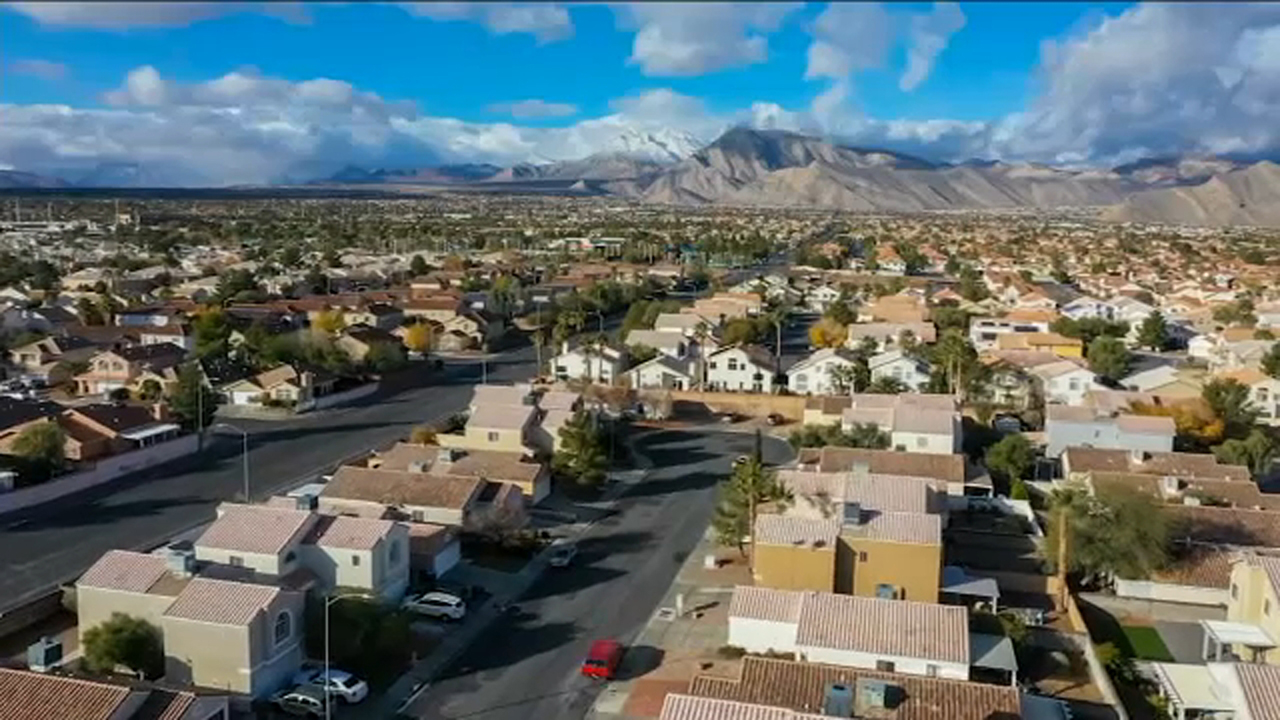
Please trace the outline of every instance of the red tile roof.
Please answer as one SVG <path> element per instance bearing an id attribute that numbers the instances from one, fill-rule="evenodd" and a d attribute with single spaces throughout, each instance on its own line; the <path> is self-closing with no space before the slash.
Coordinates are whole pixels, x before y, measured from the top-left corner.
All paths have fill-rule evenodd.
<path id="1" fill-rule="evenodd" d="M 9 720 L 112 720 L 131 694 L 130 688 L 85 680 L 10 669 L 0 668 L 0 719 Z"/>

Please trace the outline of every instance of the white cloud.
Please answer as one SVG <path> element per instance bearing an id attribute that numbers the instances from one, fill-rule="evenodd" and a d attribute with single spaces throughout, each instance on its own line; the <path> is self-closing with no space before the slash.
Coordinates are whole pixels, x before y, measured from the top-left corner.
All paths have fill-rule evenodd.
<path id="1" fill-rule="evenodd" d="M 928 77 L 937 58 L 946 47 L 951 36 L 963 28 L 966 23 L 966 17 L 958 5 L 952 2 L 936 2 L 932 13 L 914 16 L 911 20 L 910 41 L 907 57 L 907 65 L 899 82 L 900 89 L 909 93 Z"/>
<path id="2" fill-rule="evenodd" d="M 830 3 L 814 22 L 812 30 L 814 40 L 809 49 L 805 79 L 828 78 L 839 81 L 846 80 L 853 72 L 883 67 L 895 33 L 894 21 L 879 3 Z"/>
<path id="3" fill-rule="evenodd" d="M 692 76 L 764 62 L 768 55 L 766 35 L 778 29 L 788 14 L 801 7 L 803 3 L 695 3 L 637 2 L 617 6 L 615 10 L 620 27 L 637 31 L 628 63 L 639 65 L 644 74 L 650 76 Z"/>
<path id="4" fill-rule="evenodd" d="M 243 12 L 255 12 L 270 15 L 293 22 L 306 22 L 308 17 L 305 8 L 298 2 L 235 2 L 225 1 L 161 2 L 42 2 L 19 1 L 7 3 L 7 7 L 31 17 L 46 26 L 120 31 L 137 28 L 160 28 L 181 27 L 212 18 Z"/>
<path id="5" fill-rule="evenodd" d="M 1267 153 L 1280 148 L 1280 82 L 1280 6 L 1272 4 L 1151 4 L 1141 4 L 1115 17 L 1107 18 L 1063 41 L 1044 43 L 1039 74 L 1040 93 L 1027 110 L 997 121 L 992 134 L 993 150 L 1004 155 L 1054 160 L 1125 161 L 1146 154 L 1201 152 Z"/>
<path id="6" fill-rule="evenodd" d="M 402 2 L 397 4 L 411 14 L 439 21 L 466 20 L 481 23 L 491 32 L 498 35 L 521 33 L 534 35 L 541 44 L 571 38 L 574 33 L 574 26 L 566 8 L 554 3 L 474 2 Z"/>
<path id="7" fill-rule="evenodd" d="M 39 59 L 18 59 L 9 64 L 10 71 L 16 74 L 30 76 L 52 82 L 62 80 L 68 77 L 70 73 L 68 66 L 62 63 Z"/>
<path id="8" fill-rule="evenodd" d="M 518 119 L 566 117 L 576 114 L 579 110 L 575 104 L 550 102 L 539 99 L 527 99 L 520 101 L 490 104 L 486 109 L 491 113 L 506 114 Z"/>

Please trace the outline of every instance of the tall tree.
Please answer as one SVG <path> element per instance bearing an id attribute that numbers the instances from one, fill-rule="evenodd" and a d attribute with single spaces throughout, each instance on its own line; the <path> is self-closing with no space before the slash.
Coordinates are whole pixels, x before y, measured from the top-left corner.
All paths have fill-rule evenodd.
<path id="1" fill-rule="evenodd" d="M 195 361 L 184 364 L 179 370 L 177 383 L 169 399 L 170 409 L 187 430 L 207 428 L 213 421 L 217 407 L 217 396 L 206 384 L 203 372 L 199 364 Z"/>
<path id="2" fill-rule="evenodd" d="M 322 311 L 318 314 L 314 323 L 314 327 L 321 331 L 332 335 L 342 332 L 346 325 L 343 311 L 339 308 Z"/>
<path id="3" fill-rule="evenodd" d="M 425 275 L 428 271 L 428 266 L 425 260 L 421 255 L 415 254 L 411 259 L 409 267 L 410 273 L 416 277 Z"/>
<path id="4" fill-rule="evenodd" d="M 792 498 L 790 492 L 779 482 L 775 471 L 765 466 L 759 457 L 749 457 L 737 465 L 728 479 L 721 487 L 718 502 L 713 519 L 713 525 L 720 545 L 736 547 L 745 555 L 744 537 L 747 539 L 754 552 L 755 523 L 762 505 L 787 502 Z"/>
<path id="5" fill-rule="evenodd" d="M 145 679 L 159 678 L 164 672 L 164 649 L 160 630 L 146 620 L 114 612 L 108 620 L 85 631 L 83 639 L 83 657 L 89 669 L 94 672 L 111 673 L 119 666 L 125 666 Z"/>
<path id="6" fill-rule="evenodd" d="M 432 342 L 432 328 L 427 322 L 421 322 L 408 325 L 405 329 L 403 341 L 406 347 L 411 351 L 417 353 L 425 354 L 430 351 Z"/>
<path id="7" fill-rule="evenodd" d="M 1097 336 L 1088 346 L 1086 353 L 1090 368 L 1095 373 L 1114 382 L 1127 375 L 1132 361 L 1129 351 L 1119 339 L 1108 336 Z"/>
<path id="8" fill-rule="evenodd" d="M 1221 462 L 1247 467 L 1256 480 L 1261 481 L 1266 477 L 1274 460 L 1280 452 L 1276 440 L 1272 434 L 1260 428 L 1255 428 L 1243 439 L 1228 439 L 1220 445 L 1213 448 L 1213 453 Z"/>
<path id="9" fill-rule="evenodd" d="M 226 353 L 227 344 L 233 331 L 225 313 L 220 308 L 214 308 L 198 314 L 193 324 L 193 331 L 195 343 L 195 354 L 199 357 L 218 356 Z"/>
<path id="10" fill-rule="evenodd" d="M 604 434 L 599 430 L 597 420 L 585 411 L 579 411 L 560 428 L 559 435 L 561 440 L 560 449 L 555 452 L 552 459 L 552 467 L 560 476 L 569 478 L 574 483 L 583 486 L 598 486 L 606 478 L 609 461 Z"/>
<path id="11" fill-rule="evenodd" d="M 994 471 L 1011 484 L 1016 481 L 1024 479 L 1035 463 L 1035 450 L 1027 438 L 1019 432 L 1006 435 L 985 451 L 985 462 L 988 468 Z"/>
<path id="12" fill-rule="evenodd" d="M 1202 398 L 1212 411 L 1223 422 L 1225 438 L 1242 438 L 1247 436 L 1257 420 L 1259 413 L 1250 400 L 1250 389 L 1235 379 L 1227 378 L 1216 378 L 1206 383 L 1202 390 Z"/>
<path id="13" fill-rule="evenodd" d="M 1163 350 L 1169 339 L 1168 329 L 1166 321 L 1162 314 L 1157 310 L 1151 312 L 1140 325 L 1138 335 L 1138 344 L 1153 351 Z"/>
<path id="14" fill-rule="evenodd" d="M 62 471 L 65 466 L 65 447 L 66 437 L 61 427 L 55 422 L 42 422 L 26 428 L 19 433 L 12 443 L 12 453 L 26 462 L 26 473 L 30 482 L 41 482 L 50 478 Z"/>
<path id="15" fill-rule="evenodd" d="M 829 318 L 824 318 L 812 326 L 809 332 L 810 340 L 814 347 L 821 348 L 834 348 L 843 345 L 847 337 L 848 332 L 845 326 Z"/>
<path id="16" fill-rule="evenodd" d="M 1146 579 L 1168 561 L 1169 531 L 1167 516 L 1152 497 L 1132 489 L 1112 489 L 1092 495 L 1080 488 L 1071 487 L 1054 491 L 1050 500 L 1051 508 L 1046 545 L 1049 558 L 1059 558 L 1059 538 L 1065 535 L 1067 540 L 1066 567 L 1069 571 L 1081 573 L 1087 581 L 1099 580 L 1106 581 L 1116 577 L 1128 579 Z"/>
<path id="17" fill-rule="evenodd" d="M 1280 379 L 1280 341 L 1273 344 L 1261 360 L 1261 369 L 1269 376 L 1276 379 Z"/>

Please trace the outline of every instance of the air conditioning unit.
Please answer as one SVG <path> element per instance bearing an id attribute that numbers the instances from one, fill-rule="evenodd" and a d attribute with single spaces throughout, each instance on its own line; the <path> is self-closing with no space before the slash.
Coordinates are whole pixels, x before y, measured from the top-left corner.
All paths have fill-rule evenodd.
<path id="1" fill-rule="evenodd" d="M 317 509 L 318 505 L 318 499 L 316 495 L 309 493 L 303 493 L 295 496 L 296 509 L 306 511 L 313 511 Z"/>
<path id="2" fill-rule="evenodd" d="M 30 670 L 36 672 L 47 672 L 56 668 L 62 664 L 63 658 L 63 646 L 61 640 L 50 636 L 46 636 L 41 638 L 35 643 L 28 647 L 27 656 L 27 663 Z"/>
<path id="3" fill-rule="evenodd" d="M 844 718 L 853 718 L 854 698 L 853 689 L 846 685 L 838 683 L 827 684 L 824 694 L 822 710 L 822 714 L 829 717 Z"/>
<path id="4" fill-rule="evenodd" d="M 167 568 L 175 575 L 181 577 L 189 577 L 195 573 L 196 559 L 194 547 L 188 542 L 178 542 L 167 546 L 164 553 L 166 560 Z"/>
<path id="5" fill-rule="evenodd" d="M 874 709 L 888 709 L 890 700 L 890 684 L 882 680 L 867 678 L 862 678 L 857 681 L 857 708 L 860 713 Z"/>

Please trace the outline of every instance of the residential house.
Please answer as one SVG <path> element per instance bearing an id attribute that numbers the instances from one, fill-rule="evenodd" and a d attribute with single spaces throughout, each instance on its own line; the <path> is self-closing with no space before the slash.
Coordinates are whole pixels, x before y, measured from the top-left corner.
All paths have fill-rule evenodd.
<path id="1" fill-rule="evenodd" d="M 829 285 L 818 285 L 808 289 L 804 295 L 805 306 L 810 312 L 822 314 L 829 308 L 840 300 L 841 296 L 840 290 Z"/>
<path id="2" fill-rule="evenodd" d="M 162 404 L 147 406 L 91 403 L 67 408 L 56 419 L 64 434 L 64 456 L 71 460 L 86 461 L 119 454 L 165 442 L 175 438 L 181 431 L 180 426 L 169 418 L 166 407 Z"/>
<path id="3" fill-rule="evenodd" d="M 414 523 L 471 527 L 494 521 L 519 525 L 524 521 L 524 499 L 519 489 L 511 485 L 486 481 L 479 478 L 343 466 L 325 486 L 318 500 L 322 512 L 341 515 L 352 514 L 363 517 L 398 519 Z"/>
<path id="4" fill-rule="evenodd" d="M 942 568 L 942 538 L 946 485 L 933 479 L 871 474 L 864 465 L 848 473 L 817 473 L 810 471 L 780 471 L 779 479 L 795 497 L 794 503 L 773 513 L 766 509 L 756 521 L 753 572 L 756 586 L 937 602 Z"/>
<path id="5" fill-rule="evenodd" d="M 623 373 L 623 377 L 632 389 L 689 390 L 697 385 L 697 371 L 698 361 L 694 359 L 680 360 L 661 353 L 655 357 L 633 367 Z"/>
<path id="6" fill-rule="evenodd" d="M 892 447 L 899 450 L 941 454 L 952 454 L 960 451 L 962 439 L 961 420 L 953 395 L 913 394 L 895 395 L 858 394 L 853 396 L 852 405 L 841 414 L 841 425 L 847 431 L 858 425 L 874 425 L 890 435 Z"/>
<path id="7" fill-rule="evenodd" d="M 256 375 L 225 384 L 220 389 L 228 404 L 238 406 L 283 405 L 296 408 L 305 408 L 314 403 L 315 399 L 331 393 L 337 381 L 337 377 L 323 370 L 299 369 L 292 365 L 281 365 Z"/>
<path id="8" fill-rule="evenodd" d="M 859 309 L 859 322 L 873 323 L 878 322 L 894 324 L 919 324 L 929 322 L 929 309 L 924 298 L 911 294 L 899 294 L 880 297 Z"/>
<path id="9" fill-rule="evenodd" d="M 51 385 L 57 384 L 67 379 L 70 373 L 70 366 L 80 362 L 86 362 L 99 350 L 99 346 L 91 340 L 72 335 L 73 336 L 49 336 L 10 350 L 9 355 L 10 363 L 26 378 L 41 380 Z"/>
<path id="10" fill-rule="evenodd" d="M 1117 308 L 1113 303 L 1086 295 L 1077 298 L 1065 304 L 1060 310 L 1062 315 L 1074 320 L 1091 319 L 1099 319 L 1109 321 L 1117 321 Z"/>
<path id="11" fill-rule="evenodd" d="M 1176 430 L 1173 418 L 1165 416 L 1143 416 L 1120 413 L 1101 412 L 1095 407 L 1074 407 L 1063 405 L 1048 405 L 1046 409 L 1046 457 L 1058 458 L 1066 448 L 1076 446 L 1154 452 L 1172 452 Z"/>
<path id="12" fill-rule="evenodd" d="M 870 322 L 849 325 L 846 345 L 852 349 L 860 348 L 865 342 L 874 341 L 877 353 L 902 346 L 904 338 L 909 337 L 920 343 L 932 344 L 937 341 L 936 327 L 930 322 Z"/>
<path id="13" fill-rule="evenodd" d="M 806 591 L 793 591 L 759 587 L 735 586 L 728 610 L 728 644 L 755 653 L 792 653 L 803 661 L 955 680 L 969 680 L 971 663 L 967 610 L 963 607 Z"/>
<path id="14" fill-rule="evenodd" d="M 567 341 L 562 344 L 560 351 L 549 360 L 553 376 L 559 381 L 577 380 L 608 385 L 616 384 L 626 366 L 626 351 L 606 344 L 594 345 L 572 345 Z"/>
<path id="15" fill-rule="evenodd" d="M 681 330 L 651 330 L 637 329 L 628 333 L 626 340 L 626 346 L 631 347 L 639 345 L 651 348 L 666 356 L 678 360 L 683 360 L 691 354 L 696 343 L 689 340 Z"/>
<path id="16" fill-rule="evenodd" d="M 1253 406 L 1259 413 L 1259 422 L 1271 425 L 1280 424 L 1280 381 L 1268 375 L 1256 368 L 1244 368 L 1219 374 L 1220 378 L 1235 380 L 1249 389 L 1249 399 Z"/>
<path id="17" fill-rule="evenodd" d="M 102 556 L 78 581 L 76 604 L 80 636 L 118 612 L 150 622 L 162 631 L 165 656 L 165 681 L 182 685 L 216 688 L 260 699 L 286 684 L 301 666 L 304 611 L 303 593 L 269 585 L 196 576 L 189 554 L 150 554 L 113 550 Z"/>
<path id="18" fill-rule="evenodd" d="M 403 347 L 399 338 L 386 330 L 365 325 L 347 326 L 333 343 L 341 350 L 355 363 L 363 363 L 368 360 L 371 352 L 378 346 L 390 347 L 402 350 Z"/>
<path id="19" fill-rule="evenodd" d="M 50 401 L 19 399 L 0 396 L 0 455 L 11 454 L 14 441 L 27 429 L 41 423 L 53 422 L 65 410 L 62 405 Z"/>
<path id="20" fill-rule="evenodd" d="M 851 351 L 841 348 L 823 348 L 800 360 L 787 371 L 787 386 L 793 393 L 820 395 L 848 393 L 852 390 L 849 382 L 837 382 L 836 379 L 843 373 L 850 373 L 856 364 L 856 359 Z"/>
<path id="21" fill-rule="evenodd" d="M 1241 641 L 1229 645 L 1229 650 L 1244 662 L 1263 663 L 1280 669 L 1280 557 L 1244 551 L 1232 565 L 1227 613 L 1227 621 L 1252 628 L 1257 640 L 1245 640 L 1242 636 L 1249 634 L 1238 630 L 1235 634 Z M 1276 707 L 1280 710 L 1280 697 Z"/>
<path id="22" fill-rule="evenodd" d="M 180 346 L 166 343 L 160 344 L 131 346 L 114 350 L 105 350 L 93 355 L 89 362 L 89 371 L 73 377 L 79 395 L 105 395 L 116 389 L 126 389 L 132 392 L 139 392 L 149 381 L 154 383 L 166 394 L 176 387 L 179 367 L 186 357 L 186 351 Z"/>
<path id="23" fill-rule="evenodd" d="M 917 356 L 909 355 L 899 348 L 876 354 L 868 359 L 871 381 L 874 382 L 890 378 L 902 382 L 910 391 L 920 390 L 930 379 L 930 368 L 927 362 Z"/>
<path id="24" fill-rule="evenodd" d="M 1000 350 L 1020 350 L 1048 352 L 1063 358 L 1083 358 L 1083 342 L 1078 338 L 1073 338 L 1050 332 L 1033 332 L 1029 333 L 1017 332 L 999 334 L 996 339 L 996 348 Z"/>
<path id="25" fill-rule="evenodd" d="M 190 326 L 183 323 L 174 322 L 163 325 L 146 325 L 138 326 L 139 344 L 144 345 L 154 345 L 167 343 L 179 346 L 189 353 L 195 350 L 195 336 Z"/>
<path id="26" fill-rule="evenodd" d="M 0 716 L 8 720 L 49 720 L 64 718 L 78 720 L 228 720 L 230 711 L 227 697 L 223 695 L 182 691 L 139 683 L 119 684 L 64 675 L 0 667 Z"/>
<path id="27" fill-rule="evenodd" d="M 392 330 L 401 325 L 406 316 L 401 309 L 390 304 L 376 303 L 369 303 L 359 307 L 346 309 L 343 314 L 344 322 L 348 327 L 362 325 L 388 331 Z"/>
<path id="28" fill-rule="evenodd" d="M 434 296 L 427 298 L 405 300 L 400 307 L 405 318 L 417 318 L 429 320 L 442 324 L 460 314 L 464 309 L 460 299 L 452 296 Z"/>
<path id="29" fill-rule="evenodd" d="M 1118 384 L 1131 391 L 1157 394 L 1162 396 L 1188 399 L 1200 397 L 1203 390 L 1203 371 L 1163 364 L 1138 370 L 1118 380 Z"/>
<path id="30" fill-rule="evenodd" d="M 541 415 L 532 398 L 525 404 L 486 401 L 477 393 L 470 410 L 466 425 L 461 434 L 439 434 L 436 441 L 443 446 L 466 449 L 491 450 L 520 453 L 527 452 L 533 445 L 533 433 Z"/>
<path id="31" fill-rule="evenodd" d="M 415 522 L 408 524 L 410 555 L 410 566 L 413 586 L 428 586 L 435 579 L 443 576 L 455 567 L 461 560 L 461 546 L 457 529 L 449 526 Z"/>
<path id="32" fill-rule="evenodd" d="M 300 548 L 303 566 L 315 574 L 325 588 L 344 588 L 367 591 L 372 595 L 391 602 L 398 602 L 409 587 L 411 552 L 408 525 L 379 518 L 320 515 L 303 539 Z"/>
<path id="33" fill-rule="evenodd" d="M 676 313 L 661 313 L 656 317 L 653 330 L 659 332 L 677 331 L 689 339 L 697 338 L 699 331 L 699 326 L 704 326 L 705 331 L 709 333 L 716 324 L 696 314 L 680 312 Z"/>
<path id="34" fill-rule="evenodd" d="M 368 460 L 368 467 L 407 472 L 424 472 L 428 474 L 478 478 L 487 481 L 509 484 L 517 487 L 530 505 L 540 502 L 551 492 L 550 469 L 543 463 L 535 461 L 524 452 L 507 452 L 487 450 L 468 450 L 400 442 L 386 451 L 377 453 Z"/>
<path id="35" fill-rule="evenodd" d="M 969 340 L 979 352 L 998 348 L 1000 337 L 1007 334 L 1024 333 L 1048 333 L 1051 320 L 1033 318 L 1021 319 L 1015 319 L 1013 312 L 1003 317 L 980 317 L 971 319 L 969 328 Z"/>
<path id="36" fill-rule="evenodd" d="M 1036 365 L 1027 369 L 1028 373 L 1037 379 L 1045 402 L 1075 406 L 1084 406 L 1087 392 L 1105 387 L 1097 382 L 1094 372 L 1088 368 L 1081 365 L 1082 361 L 1075 361 L 1068 359 L 1062 359 L 1055 362 Z"/>
<path id="37" fill-rule="evenodd" d="M 706 384 L 709 389 L 714 391 L 772 393 L 778 370 L 774 356 L 763 348 L 755 345 L 739 345 L 720 348 L 706 357 Z"/>
<path id="38" fill-rule="evenodd" d="M 1252 484 L 1249 470 L 1245 467 L 1220 463 L 1212 454 L 1174 452 L 1152 452 L 1077 446 L 1065 449 L 1061 456 L 1062 474 L 1070 480 L 1082 480 L 1092 475 L 1102 473 L 1115 473 L 1145 475 L 1161 478 L 1174 478 L 1188 480 L 1205 480 L 1235 482 Z"/>
<path id="39" fill-rule="evenodd" d="M 113 321 L 115 325 L 129 327 L 161 327 L 182 322 L 182 314 L 171 307 L 160 305 L 131 308 L 115 312 Z"/>
<path id="40" fill-rule="evenodd" d="M 912 674 L 884 672 L 838 665 L 777 659 L 751 655 L 744 657 L 736 677 L 706 674 L 694 676 L 687 695 L 673 692 L 666 696 L 660 720 L 814 720 L 843 712 L 845 717 L 865 717 L 883 720 L 1019 720 L 1066 720 L 1060 715 L 1023 715 L 1022 708 L 1025 698 L 1016 687 L 962 681 Z"/>
<path id="41" fill-rule="evenodd" d="M 826 446 L 821 448 L 809 448 L 800 450 L 797 465 L 799 469 L 811 472 L 832 473 L 847 473 L 864 466 L 869 474 L 929 478 L 946 484 L 950 495 L 961 495 L 968 480 L 965 456 L 959 453 L 950 455 L 901 451 Z"/>

